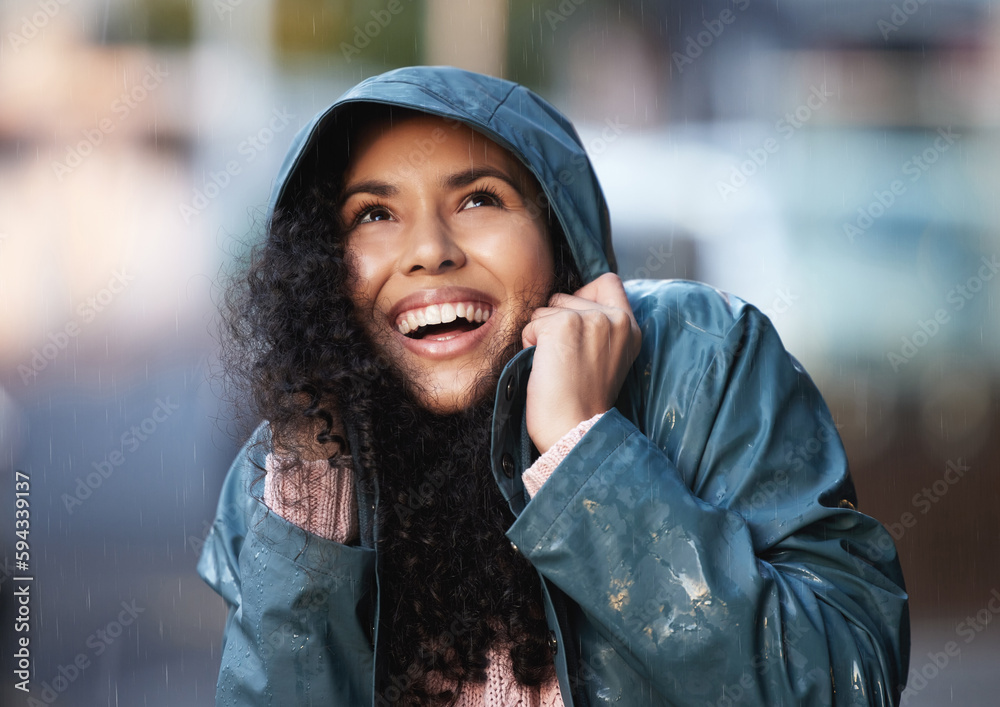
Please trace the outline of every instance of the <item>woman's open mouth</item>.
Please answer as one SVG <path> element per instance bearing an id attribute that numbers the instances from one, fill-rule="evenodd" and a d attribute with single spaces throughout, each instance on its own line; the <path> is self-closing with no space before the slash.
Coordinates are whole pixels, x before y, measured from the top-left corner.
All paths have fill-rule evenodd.
<path id="1" fill-rule="evenodd" d="M 492 315 L 491 307 L 482 302 L 469 302 L 433 304 L 423 307 L 411 309 L 397 316 L 395 324 L 398 331 L 409 339 L 435 341 L 447 341 L 465 333 L 473 331 L 482 326 Z"/>

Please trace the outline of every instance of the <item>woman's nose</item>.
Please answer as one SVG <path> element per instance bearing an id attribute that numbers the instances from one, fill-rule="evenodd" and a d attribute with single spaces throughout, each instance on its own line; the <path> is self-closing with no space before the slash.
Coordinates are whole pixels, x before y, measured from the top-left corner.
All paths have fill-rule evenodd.
<path id="1" fill-rule="evenodd" d="M 434 274 L 461 267 L 465 264 L 465 254 L 448 225 L 438 218 L 427 217 L 414 224 L 407 235 L 407 248 L 402 265 L 402 270 L 408 274 Z"/>

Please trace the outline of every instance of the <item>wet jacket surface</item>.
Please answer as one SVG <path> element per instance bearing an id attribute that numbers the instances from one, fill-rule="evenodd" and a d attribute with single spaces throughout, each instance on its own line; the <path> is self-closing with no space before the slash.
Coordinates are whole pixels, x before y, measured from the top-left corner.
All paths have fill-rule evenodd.
<path id="1" fill-rule="evenodd" d="M 909 644 L 906 594 L 891 537 L 876 521 L 858 512 L 843 447 L 821 396 L 760 311 L 736 298 L 692 282 L 631 281 L 625 287 L 642 333 L 642 347 L 614 407 L 583 437 L 529 502 L 520 475 L 537 456 L 525 429 L 525 392 L 533 350 L 522 351 L 506 366 L 499 382 L 493 422 L 493 475 L 517 518 L 506 535 L 540 574 L 558 677 L 566 705 L 895 705 L 907 667 Z M 374 694 L 379 612 L 373 520 L 377 497 L 359 496 L 361 543 L 347 547 L 310 534 L 269 511 L 259 499 L 267 431 L 262 425 L 263 445 L 245 447 L 229 471 L 198 570 L 227 601 L 228 613 L 217 700 L 220 705 L 368 705 L 389 703 L 392 689 Z M 362 83 L 300 132 L 280 174 L 271 209 L 294 197 L 296 179 L 307 173 L 317 145 L 334 134 L 354 101 L 389 102 L 455 118 L 482 131 L 526 161 L 555 207 L 586 281 L 613 267 L 605 202 L 572 126 L 537 96 L 510 83 L 449 69 L 405 69 Z M 408 676 L 396 675 L 387 682 L 403 689 Z"/>

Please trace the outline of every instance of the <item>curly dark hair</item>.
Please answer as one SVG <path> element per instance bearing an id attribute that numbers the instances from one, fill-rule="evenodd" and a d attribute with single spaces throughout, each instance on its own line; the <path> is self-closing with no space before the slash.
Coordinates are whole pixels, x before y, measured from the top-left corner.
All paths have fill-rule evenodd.
<path id="1" fill-rule="evenodd" d="M 223 366 L 244 423 L 268 420 L 272 446 L 282 448 L 288 469 L 304 457 L 306 448 L 323 447 L 332 469 L 352 469 L 358 483 L 380 494 L 375 536 L 380 555 L 380 645 L 389 647 L 377 670 L 380 696 L 397 704 L 451 704 L 465 684 L 485 681 L 489 648 L 506 647 L 518 682 L 537 686 L 553 673 L 537 571 L 507 543 L 504 533 L 515 519 L 493 480 L 490 465 L 490 427 L 497 369 L 469 410 L 441 416 L 424 409 L 405 385 L 405 376 L 373 346 L 349 293 L 351 271 L 337 210 L 338 176 L 321 176 L 269 221 L 265 241 L 253 249 L 225 296 Z M 582 281 L 557 219 L 549 212 L 549 231 L 555 257 L 555 292 L 574 292 Z M 519 336 L 513 335 L 508 349 L 497 353 L 497 368 L 519 349 Z M 354 446 L 347 444 L 344 429 L 352 429 Z"/>

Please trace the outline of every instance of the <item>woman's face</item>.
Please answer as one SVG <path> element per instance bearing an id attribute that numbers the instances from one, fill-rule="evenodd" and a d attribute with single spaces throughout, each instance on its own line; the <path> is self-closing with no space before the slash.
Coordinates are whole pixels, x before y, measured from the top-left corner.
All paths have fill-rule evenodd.
<path id="1" fill-rule="evenodd" d="M 475 402 L 476 384 L 495 370 L 497 358 L 519 335 L 534 309 L 546 303 L 554 278 L 553 255 L 535 181 L 521 163 L 501 147 L 467 127 L 430 116 L 418 116 L 372 128 L 352 145 L 352 159 L 345 174 L 340 213 L 347 230 L 346 243 L 353 270 L 352 295 L 376 344 L 402 370 L 422 404 L 437 413 L 454 412 Z"/>

